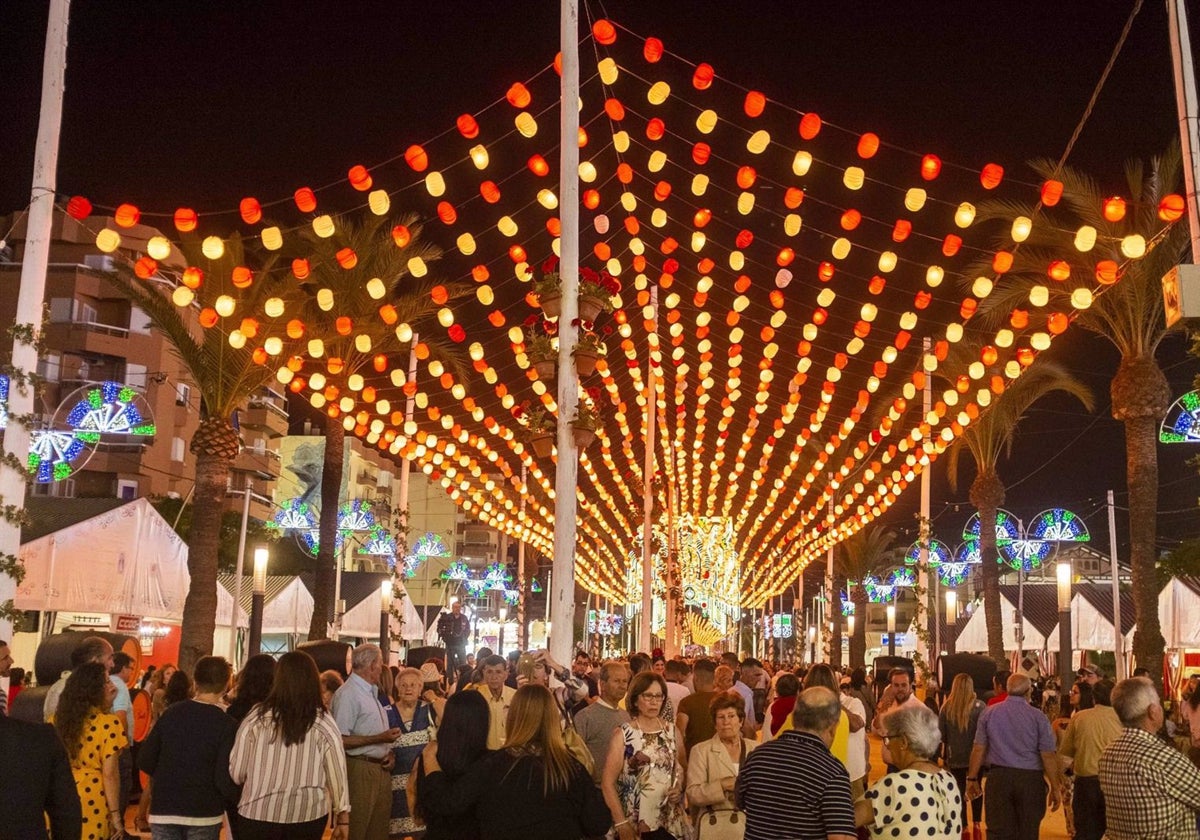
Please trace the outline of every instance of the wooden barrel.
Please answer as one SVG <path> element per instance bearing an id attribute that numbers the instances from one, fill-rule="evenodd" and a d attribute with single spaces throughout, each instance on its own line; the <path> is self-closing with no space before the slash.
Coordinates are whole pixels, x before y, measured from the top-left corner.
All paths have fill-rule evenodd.
<path id="1" fill-rule="evenodd" d="M 318 671 L 334 670 L 340 674 L 344 679 L 348 677 L 351 670 L 351 656 L 353 648 L 349 643 L 331 640 L 318 640 L 300 643 L 295 649 L 306 653 L 313 658 L 317 665 Z"/>
<path id="2" fill-rule="evenodd" d="M 149 732 L 151 724 L 151 696 L 147 691 L 140 689 L 131 689 L 130 694 L 132 709 L 131 734 L 133 742 L 142 742 Z"/>
<path id="3" fill-rule="evenodd" d="M 951 690 L 954 678 L 961 673 L 966 673 L 972 677 L 977 698 L 982 699 L 991 692 L 993 679 L 998 670 L 994 660 L 985 655 L 970 653 L 957 653 L 940 656 L 938 660 L 938 681 L 941 692 L 945 695 Z"/>
<path id="4" fill-rule="evenodd" d="M 440 658 L 445 666 L 446 660 L 446 649 L 440 646 L 424 646 L 410 648 L 407 653 L 406 660 L 406 666 L 420 668 L 429 658 Z"/>
<path id="5" fill-rule="evenodd" d="M 50 685 L 42 685 L 35 687 L 26 687 L 19 693 L 9 708 L 8 713 L 12 718 L 34 723 L 43 723 L 45 699 L 50 689 Z"/>
<path id="6" fill-rule="evenodd" d="M 37 649 L 35 656 L 34 670 L 38 684 L 48 686 L 57 681 L 63 672 L 71 669 L 71 655 L 83 640 L 92 637 L 99 637 L 108 641 L 116 652 L 120 651 L 129 655 L 133 661 L 133 680 L 140 672 L 141 650 L 140 643 L 137 638 L 121 634 L 93 631 L 67 631 L 50 637 L 42 642 Z"/>

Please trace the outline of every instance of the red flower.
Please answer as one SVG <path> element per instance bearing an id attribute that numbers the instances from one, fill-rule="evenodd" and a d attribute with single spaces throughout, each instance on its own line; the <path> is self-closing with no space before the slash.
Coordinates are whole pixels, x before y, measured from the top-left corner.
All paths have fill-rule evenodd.
<path id="1" fill-rule="evenodd" d="M 555 272 L 557 269 L 559 261 L 557 256 L 552 255 L 541 264 L 541 269 L 544 274 Z"/>
<path id="2" fill-rule="evenodd" d="M 541 319 L 538 314 L 534 313 L 525 318 L 522 324 L 527 327 L 532 327 L 538 324 Z"/>
<path id="3" fill-rule="evenodd" d="M 600 281 L 599 274 L 593 269 L 586 267 L 582 267 L 579 271 L 580 279 L 586 282 L 596 284 L 598 285 Z"/>

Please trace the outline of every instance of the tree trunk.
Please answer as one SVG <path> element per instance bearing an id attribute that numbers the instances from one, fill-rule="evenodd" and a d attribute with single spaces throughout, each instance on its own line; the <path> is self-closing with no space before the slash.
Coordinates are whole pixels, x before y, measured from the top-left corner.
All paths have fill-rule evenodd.
<path id="1" fill-rule="evenodd" d="M 995 470 L 979 466 L 980 471 L 970 488 L 969 497 L 978 512 L 980 520 L 980 546 L 985 616 L 988 640 L 988 654 L 1001 669 L 1008 669 L 1008 660 L 1004 647 L 1000 591 L 999 586 L 1000 569 L 996 543 L 995 524 L 998 508 L 1004 503 L 1005 495 L 1004 487 Z"/>
<path id="2" fill-rule="evenodd" d="M 320 534 L 313 593 L 314 607 L 308 638 L 312 640 L 329 638 L 328 626 L 335 619 L 335 597 L 337 565 L 340 561 L 337 549 L 337 528 L 343 472 L 343 461 L 345 445 L 345 431 L 339 419 L 326 416 L 325 421 L 325 433 L 321 495 Z"/>
<path id="3" fill-rule="evenodd" d="M 835 669 L 840 669 L 842 664 L 843 628 L 844 618 L 842 614 L 841 593 L 846 585 L 846 579 L 835 575 L 832 581 L 832 592 L 830 593 L 829 614 L 832 624 L 830 655 L 830 665 Z"/>
<path id="4" fill-rule="evenodd" d="M 1123 359 L 1111 384 L 1113 416 L 1125 424 L 1130 533 L 1130 563 L 1137 624 L 1133 642 L 1133 652 L 1138 666 L 1146 668 L 1155 684 L 1161 691 L 1165 640 L 1162 634 L 1158 614 L 1158 585 L 1156 573 L 1157 503 L 1158 479 L 1157 454 L 1157 427 L 1168 406 L 1171 391 L 1161 370 L 1153 357 Z"/>
<path id="5" fill-rule="evenodd" d="M 849 653 L 849 663 L 851 668 L 865 667 L 866 635 L 869 603 L 865 587 L 859 580 L 851 591 L 851 598 L 854 604 L 855 626 L 850 638 Z"/>
<path id="6" fill-rule="evenodd" d="M 212 653 L 217 605 L 217 578 L 221 523 L 231 466 L 239 448 L 238 433 L 225 418 L 208 417 L 201 421 L 190 447 L 197 459 L 192 503 L 193 507 L 188 546 L 189 589 L 184 603 L 179 652 L 179 667 L 190 673 L 197 660 Z"/>

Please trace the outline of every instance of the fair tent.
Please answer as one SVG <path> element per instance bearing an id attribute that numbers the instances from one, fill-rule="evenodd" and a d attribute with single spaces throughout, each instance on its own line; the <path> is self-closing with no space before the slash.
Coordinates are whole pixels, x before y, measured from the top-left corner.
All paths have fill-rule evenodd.
<path id="1" fill-rule="evenodd" d="M 1167 649 L 1200 648 L 1200 578 L 1188 577 L 1179 577 L 1172 579 L 1159 595 L 1159 617 Z"/>
<path id="2" fill-rule="evenodd" d="M 187 546 L 170 525 L 143 497 L 30 539 L 21 546 L 18 554 L 27 574 L 17 588 L 14 602 L 17 609 L 31 611 L 68 611 L 129 615 L 168 621 L 180 621 L 190 579 L 187 567 Z"/>
<path id="3" fill-rule="evenodd" d="M 1071 604 L 1072 618 L 1072 650 L 1115 651 L 1116 643 L 1113 628 L 1113 614 L 1112 593 L 1110 585 L 1076 584 Z M 1121 618 L 1125 651 L 1130 649 L 1135 628 L 1134 623 L 1135 609 L 1131 592 L 1121 592 Z"/>
<path id="4" fill-rule="evenodd" d="M 391 620 L 391 633 L 406 641 L 416 641 L 422 638 L 423 624 L 403 584 L 389 574 L 362 572 L 343 572 L 341 594 L 346 603 L 346 611 L 343 615 L 340 636 L 354 638 L 378 638 L 382 608 L 380 586 L 384 580 L 392 580 L 392 606 L 402 614 L 403 625 L 393 613 Z"/>
<path id="5" fill-rule="evenodd" d="M 262 630 L 262 634 L 306 634 L 310 628 L 310 622 L 314 606 L 313 597 L 298 576 L 266 576 Z M 253 577 L 245 576 L 242 580 L 239 617 L 248 627 L 248 617 L 250 613 L 253 593 Z M 232 574 L 219 575 L 220 588 L 231 594 L 235 587 L 236 576 Z M 223 626 L 228 626 L 228 613 Z"/>
<path id="6" fill-rule="evenodd" d="M 986 653 L 989 648 L 983 604 L 979 603 L 975 607 L 970 618 L 966 623 L 956 641 L 955 648 L 958 652 Z M 1006 653 L 1016 650 L 1016 606 L 1005 597 L 1001 597 L 1001 619 L 1004 647 Z M 1023 615 L 1024 643 L 1025 650 L 1041 650 L 1047 646 L 1047 639 L 1037 629 L 1031 621 L 1029 615 Z M 1057 638 L 1049 649 L 1054 651 L 1058 649 Z"/>

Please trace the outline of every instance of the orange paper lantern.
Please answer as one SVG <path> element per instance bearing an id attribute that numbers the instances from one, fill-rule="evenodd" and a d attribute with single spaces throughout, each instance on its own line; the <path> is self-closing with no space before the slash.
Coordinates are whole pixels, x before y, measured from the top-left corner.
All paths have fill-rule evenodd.
<path id="1" fill-rule="evenodd" d="M 797 209 L 804 200 L 805 194 L 802 189 L 795 187 L 790 187 L 785 191 L 784 198 L 784 204 L 789 209 Z"/>
<path id="2" fill-rule="evenodd" d="M 694 144 L 692 151 L 692 159 L 698 165 L 703 165 L 707 163 L 711 154 L 711 148 L 708 143 L 698 142 Z"/>
<path id="3" fill-rule="evenodd" d="M 715 76 L 715 72 L 712 66 L 706 63 L 700 63 L 696 68 L 694 72 L 692 82 L 696 90 L 705 90 L 710 87 Z"/>
<path id="4" fill-rule="evenodd" d="M 157 262 L 153 259 L 147 256 L 142 256 L 134 263 L 134 272 L 136 276 L 143 280 L 147 280 L 154 276 L 157 269 Z"/>
<path id="5" fill-rule="evenodd" d="M 1174 222 L 1180 219 L 1184 215 L 1186 208 L 1186 204 L 1184 199 L 1181 195 L 1175 194 L 1171 194 L 1164 197 L 1159 203 L 1157 214 L 1159 219 L 1166 222 Z"/>
<path id="6" fill-rule="evenodd" d="M 1040 191 L 1040 198 L 1042 203 L 1046 206 L 1055 206 L 1061 198 L 1063 191 L 1063 185 L 1060 181 L 1054 180 L 1048 180 L 1042 183 Z"/>
<path id="7" fill-rule="evenodd" d="M 543 177 L 550 173 L 550 167 L 545 158 L 539 154 L 535 154 L 527 160 L 527 166 L 536 176 Z"/>
<path id="8" fill-rule="evenodd" d="M 301 211 L 306 213 L 314 211 L 317 206 L 317 202 L 314 191 L 311 188 L 303 187 L 295 191 L 294 196 L 294 200 L 297 206 Z"/>
<path id="9" fill-rule="evenodd" d="M 744 190 L 749 189 L 754 185 L 757 175 L 755 169 L 749 166 L 743 166 L 738 169 L 736 177 L 736 182 L 739 187 Z"/>
<path id="10" fill-rule="evenodd" d="M 1006 251 L 997 251 L 993 258 L 992 267 L 994 272 L 998 274 L 1003 274 L 1010 270 L 1013 263 L 1013 254 Z"/>
<path id="11" fill-rule="evenodd" d="M 357 255 L 353 249 L 346 247 L 337 251 L 335 256 L 336 260 L 341 267 L 346 270 L 352 269 L 357 265 L 358 259 Z"/>
<path id="12" fill-rule="evenodd" d="M 196 229 L 198 222 L 198 216 L 195 210 L 188 208 L 180 208 L 175 211 L 174 218 L 174 224 L 177 230 L 184 232 L 190 232 Z"/>
<path id="13" fill-rule="evenodd" d="M 260 203 L 256 198 L 250 197 L 242 199 L 239 204 L 239 212 L 243 221 L 247 224 L 255 224 L 262 219 L 262 211 Z"/>
<path id="14" fill-rule="evenodd" d="M 937 178 L 941 170 L 942 163 L 939 157 L 933 154 L 927 154 L 922 157 L 920 171 L 921 177 L 927 181 L 931 181 Z"/>
<path id="15" fill-rule="evenodd" d="M 856 151 L 860 158 L 869 159 L 873 157 L 878 151 L 880 144 L 878 136 L 871 132 L 867 132 L 862 135 L 859 140 Z"/>
<path id="16" fill-rule="evenodd" d="M 456 126 L 461 135 L 467 139 L 473 139 L 477 137 L 479 133 L 479 127 L 477 121 L 474 116 L 468 113 L 464 113 L 457 118 L 456 122 Z"/>
<path id="17" fill-rule="evenodd" d="M 125 228 L 129 228 L 138 223 L 140 219 L 140 212 L 137 207 L 131 204 L 126 203 L 120 205 L 116 210 L 114 214 L 114 219 L 117 225 Z"/>
<path id="18" fill-rule="evenodd" d="M 253 273 L 248 267 L 242 266 L 236 266 L 231 273 L 231 282 L 236 288 L 243 289 L 247 288 L 253 283 Z"/>
<path id="19" fill-rule="evenodd" d="M 599 19 L 593 24 L 592 31 L 593 35 L 598 43 L 606 46 L 615 43 L 617 37 L 616 30 L 612 23 L 605 19 Z"/>
<path id="20" fill-rule="evenodd" d="M 799 134 L 802 139 L 807 140 L 813 140 L 819 133 L 822 126 L 821 118 L 814 112 L 810 112 L 803 115 L 799 124 Z"/>
<path id="21" fill-rule="evenodd" d="M 983 168 L 981 172 L 980 179 L 981 183 L 984 188 L 989 190 L 994 189 L 1000 184 L 1003 178 L 1004 170 L 1002 166 L 994 163 L 988 163 Z"/>
<path id="22" fill-rule="evenodd" d="M 647 138 L 653 141 L 657 141 L 663 137 L 665 133 L 665 124 L 662 119 L 655 117 L 650 120 L 647 125 L 646 132 Z"/>
<path id="23" fill-rule="evenodd" d="M 414 172 L 423 172 L 428 168 L 429 162 L 428 155 L 422 146 L 415 144 L 410 146 L 406 149 L 404 157 L 407 164 Z"/>
<path id="24" fill-rule="evenodd" d="M 203 281 L 204 274 L 203 271 L 195 267 L 187 267 L 184 271 L 181 277 L 182 284 L 188 288 L 194 290 L 200 287 Z"/>
<path id="25" fill-rule="evenodd" d="M 893 229 L 892 236 L 893 241 L 900 242 L 906 241 L 912 231 L 912 223 L 908 220 L 902 219 L 898 219 L 895 224 Z"/>
<path id="26" fill-rule="evenodd" d="M 402 248 L 406 247 L 411 242 L 411 232 L 405 225 L 400 224 L 393 227 L 392 232 L 392 238 L 397 247 Z"/>
<path id="27" fill-rule="evenodd" d="M 304 280 L 311 274 L 308 260 L 303 258 L 297 258 L 292 261 L 292 274 L 299 280 Z"/>
<path id="28" fill-rule="evenodd" d="M 1108 222 L 1115 223 L 1120 221 L 1125 217 L 1126 211 L 1126 203 L 1124 199 L 1118 196 L 1114 196 L 1104 200 L 1102 207 L 1103 216 Z"/>
<path id="29" fill-rule="evenodd" d="M 531 103 L 531 96 L 527 88 L 521 82 L 515 82 L 508 90 L 506 94 L 507 101 L 515 108 L 525 108 Z"/>
<path id="30" fill-rule="evenodd" d="M 352 187 L 358 191 L 368 191 L 373 185 L 373 180 L 365 166 L 359 165 L 355 165 L 348 171 L 348 179 Z"/>
<path id="31" fill-rule="evenodd" d="M 622 121 L 625 116 L 625 109 L 621 102 L 615 98 L 608 98 L 605 103 L 605 111 L 609 118 L 614 121 Z"/>
<path id="32" fill-rule="evenodd" d="M 1100 283 L 1106 285 L 1111 285 L 1117 282 L 1119 278 L 1119 266 L 1114 260 L 1102 260 L 1096 264 L 1095 274 L 1096 280 Z"/>
<path id="33" fill-rule="evenodd" d="M 754 118 L 759 116 L 763 113 L 766 102 L 766 98 L 764 94 L 758 91 L 752 91 L 747 92 L 744 103 L 744 110 L 747 116 Z"/>
<path id="34" fill-rule="evenodd" d="M 90 201 L 86 198 L 82 196 L 74 196 L 68 201 L 66 210 L 69 216 L 77 220 L 82 220 L 86 218 L 91 214 L 93 207 Z"/>
<path id="35" fill-rule="evenodd" d="M 862 217 L 860 212 L 855 209 L 848 209 L 841 215 L 840 224 L 843 229 L 847 231 L 855 230 L 859 226 Z"/>
<path id="36" fill-rule="evenodd" d="M 438 203 L 437 208 L 437 215 L 442 222 L 447 225 L 453 225 L 457 220 L 457 213 L 453 205 L 448 202 L 443 200 Z"/>
<path id="37" fill-rule="evenodd" d="M 1070 265 L 1064 260 L 1054 260 L 1049 265 L 1047 271 L 1048 276 L 1052 279 L 1059 282 L 1063 282 L 1070 277 Z"/>

